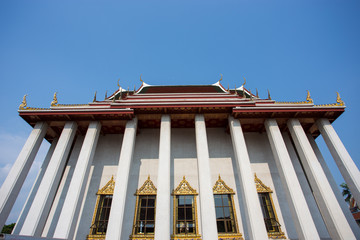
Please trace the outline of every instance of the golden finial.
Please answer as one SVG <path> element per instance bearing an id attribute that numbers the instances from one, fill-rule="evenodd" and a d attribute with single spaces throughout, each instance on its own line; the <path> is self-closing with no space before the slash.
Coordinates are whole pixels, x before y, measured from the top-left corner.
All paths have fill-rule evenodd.
<path id="1" fill-rule="evenodd" d="M 221 80 L 222 82 L 223 76 L 220 72 L 221 78 L 219 79 L 219 83 Z"/>
<path id="2" fill-rule="evenodd" d="M 242 94 L 243 98 L 246 98 L 245 91 L 244 87 L 242 90 Z"/>
<path id="3" fill-rule="evenodd" d="M 310 95 L 310 93 L 307 89 L 307 94 L 306 101 L 309 103 L 313 103 L 313 100 Z"/>
<path id="4" fill-rule="evenodd" d="M 244 76 L 243 79 L 244 77 L 244 83 L 241 85 L 244 86 L 246 84 L 246 80 Z"/>
<path id="5" fill-rule="evenodd" d="M 27 101 L 26 98 L 27 94 L 26 93 L 23 97 L 22 103 L 20 104 L 19 109 L 20 110 L 24 110 L 25 109 L 27 105 Z"/>
<path id="6" fill-rule="evenodd" d="M 57 92 L 55 92 L 53 97 L 53 101 L 51 102 L 51 106 L 56 106 L 58 103 L 57 96 Z"/>
<path id="7" fill-rule="evenodd" d="M 268 99 L 271 100 L 270 92 L 268 88 Z"/>
<path id="8" fill-rule="evenodd" d="M 253 96 L 250 89 L 249 88 L 250 96 L 250 100 L 252 101 L 253 100 Z"/>
<path id="9" fill-rule="evenodd" d="M 140 77 L 140 81 L 143 83 L 144 83 L 141 77 L 142 75 L 141 73 Z"/>
<path id="10" fill-rule="evenodd" d="M 343 100 L 342 102 L 342 100 L 339 93 L 337 91 L 337 97 L 336 101 L 338 106 L 344 106 L 345 104 Z"/>
<path id="11" fill-rule="evenodd" d="M 258 91 L 256 87 L 256 97 L 259 98 Z"/>
<path id="12" fill-rule="evenodd" d="M 237 95 L 236 84 L 235 85 L 235 92 L 234 90 L 235 95 Z"/>
<path id="13" fill-rule="evenodd" d="M 113 104 L 115 101 L 115 94 L 112 100 Z"/>
<path id="14" fill-rule="evenodd" d="M 134 85 L 134 95 L 136 91 L 136 85 Z"/>
<path id="15" fill-rule="evenodd" d="M 119 83 L 120 79 L 120 77 L 117 82 L 117 86 L 120 88 L 121 87 Z"/>
<path id="16" fill-rule="evenodd" d="M 96 102 L 96 99 L 97 91 L 95 91 L 94 98 L 93 97 L 93 102 Z"/>
<path id="17" fill-rule="evenodd" d="M 107 98 L 107 91 L 106 89 L 105 98 L 106 100 Z"/>
<path id="18" fill-rule="evenodd" d="M 229 93 L 229 83 L 228 86 L 227 90 Z"/>

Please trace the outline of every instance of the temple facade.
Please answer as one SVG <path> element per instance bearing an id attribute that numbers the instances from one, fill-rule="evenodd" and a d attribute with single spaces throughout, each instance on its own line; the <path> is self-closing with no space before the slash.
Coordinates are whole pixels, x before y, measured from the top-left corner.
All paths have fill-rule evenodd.
<path id="1" fill-rule="evenodd" d="M 26 177 L 41 143 L 44 139 L 51 144 L 31 191 L 9 239 L 21 236 L 25 239 L 104 239 L 109 240 L 120 239 L 193 240 L 288 239 L 360 239 L 360 230 L 341 194 L 314 139 L 321 134 L 356 201 L 360 203 L 360 173 L 331 124 L 344 112 L 345 106 L 339 95 L 335 104 L 315 105 L 308 92 L 306 100 L 299 102 L 277 102 L 269 96 L 264 100 L 244 87 L 225 89 L 220 81 L 211 85 L 171 86 L 153 86 L 142 82 L 140 89 L 126 90 L 121 87 L 103 100 L 97 100 L 96 95 L 90 104 L 59 104 L 56 92 L 50 108 L 27 107 L 26 95 L 19 109 L 19 114 L 33 129 L 0 190 L 0 226 L 4 225 Z"/>

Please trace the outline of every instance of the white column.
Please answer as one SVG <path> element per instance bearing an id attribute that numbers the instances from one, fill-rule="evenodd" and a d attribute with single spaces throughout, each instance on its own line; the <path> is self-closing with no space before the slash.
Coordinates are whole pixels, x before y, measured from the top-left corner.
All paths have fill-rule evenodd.
<path id="1" fill-rule="evenodd" d="M 330 123 L 328 119 L 323 118 L 316 121 L 321 134 L 323 137 L 341 173 L 351 192 L 357 203 L 360 203 L 360 174 L 359 170 L 349 154 L 346 149 L 336 132 Z"/>
<path id="2" fill-rule="evenodd" d="M 199 193 L 201 213 L 201 219 L 202 239 L 207 240 L 217 240 L 218 238 L 216 219 L 215 206 L 213 193 L 212 189 L 211 174 L 210 168 L 208 146 L 206 130 L 205 122 L 203 114 L 197 114 L 195 118 L 196 146 L 197 154 L 198 171 L 199 185 Z"/>
<path id="3" fill-rule="evenodd" d="M 308 139 L 311 145 L 326 176 L 332 189 L 347 220 L 351 228 L 357 239 L 360 239 L 360 229 L 353 216 L 350 211 L 349 206 L 344 200 L 344 199 L 336 182 L 321 153 L 314 139 L 311 134 L 307 134 Z"/>
<path id="4" fill-rule="evenodd" d="M 242 129 L 239 120 L 235 119 L 230 115 L 229 120 L 230 129 L 234 152 L 235 158 L 236 158 L 238 175 L 241 186 L 241 192 L 244 203 L 246 220 L 249 234 L 249 238 L 253 240 L 261 240 L 268 239 L 268 237 L 262 212 L 254 180 L 254 176 L 252 172 L 250 161 L 244 137 Z"/>
<path id="5" fill-rule="evenodd" d="M 287 124 L 293 140 L 311 187 L 317 203 L 331 238 L 334 239 L 343 239 L 345 240 L 356 239 L 346 219 L 334 194 L 323 170 L 312 148 L 300 123 L 297 119 L 290 119 Z"/>
<path id="6" fill-rule="evenodd" d="M 124 218 L 125 206 L 127 189 L 130 169 L 132 159 L 135 145 L 136 134 L 137 128 L 137 118 L 135 118 L 127 122 L 122 143 L 118 166 L 113 197 L 107 229 L 106 240 L 120 240 Z"/>
<path id="7" fill-rule="evenodd" d="M 87 132 L 83 142 L 82 146 L 74 171 L 64 203 L 54 234 L 54 238 L 65 239 L 72 239 L 74 232 L 78 215 L 80 209 L 81 197 L 83 196 L 89 172 L 95 152 L 101 128 L 101 123 L 98 121 L 94 121 L 89 124 Z"/>
<path id="8" fill-rule="evenodd" d="M 267 134 L 271 147 L 274 157 L 277 168 L 286 194 L 287 199 L 292 215 L 296 229 L 299 239 L 320 239 L 319 235 L 316 228 L 309 209 L 293 166 L 288 152 L 284 141 L 277 123 L 275 119 L 268 119 L 264 121 Z"/>
<path id="9" fill-rule="evenodd" d="M 18 195 L 21 188 L 27 176 L 36 155 L 44 137 L 46 133 L 48 125 L 44 122 L 38 122 L 35 126 L 22 149 L 3 184 L 0 190 L 0 228 L 2 228 L 6 221 L 9 215 Z"/>
<path id="10" fill-rule="evenodd" d="M 48 165 L 55 148 L 59 138 L 55 138 L 51 144 L 51 145 L 43 162 L 39 172 L 30 192 L 23 208 L 21 212 L 13 230 L 12 234 L 19 234 L 20 231 L 26 218 L 33 201 L 41 182 Z"/>
<path id="11" fill-rule="evenodd" d="M 169 115 L 163 115 L 161 119 L 160 133 L 159 154 L 158 170 L 157 187 L 156 208 L 155 231 L 155 240 L 170 239 L 170 228 L 171 230 L 170 221 L 171 212 L 170 209 L 170 201 L 171 195 L 170 184 L 171 146 L 171 119 Z"/>
<path id="12" fill-rule="evenodd" d="M 20 235 L 24 235 L 31 236 L 40 237 L 48 215 L 60 180 L 73 142 L 77 127 L 77 124 L 74 122 L 67 122 L 64 127 L 55 149 L 35 197 L 32 205 L 26 218 L 23 226 L 20 232 Z"/>

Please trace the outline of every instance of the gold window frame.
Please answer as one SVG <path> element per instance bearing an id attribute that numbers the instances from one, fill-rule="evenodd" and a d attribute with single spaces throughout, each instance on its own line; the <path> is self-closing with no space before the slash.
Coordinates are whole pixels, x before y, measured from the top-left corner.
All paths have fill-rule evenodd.
<path id="1" fill-rule="evenodd" d="M 216 195 L 230 195 L 231 199 L 232 208 L 234 220 L 235 233 L 218 233 L 218 239 L 227 240 L 243 240 L 243 236 L 242 235 L 239 231 L 238 223 L 235 208 L 233 195 L 234 197 L 235 193 L 232 188 L 231 188 L 222 180 L 220 174 L 218 178 L 213 187 L 213 194 Z"/>
<path id="2" fill-rule="evenodd" d="M 92 223 L 91 225 L 89 234 L 88 234 L 86 239 L 89 240 L 101 240 L 105 239 L 106 234 L 92 234 L 96 220 L 97 213 L 99 209 L 99 203 L 102 195 L 113 195 L 114 191 L 115 183 L 113 176 L 112 176 L 110 180 L 100 189 L 99 188 L 98 192 L 95 194 L 98 195 L 96 202 L 95 209 L 93 214 Z"/>
<path id="3" fill-rule="evenodd" d="M 186 179 L 184 175 L 182 180 L 177 187 L 173 191 L 171 195 L 173 196 L 173 234 L 171 235 L 171 239 L 174 240 L 187 240 L 185 239 L 201 240 L 201 236 L 199 233 L 198 223 L 197 210 L 197 204 L 196 197 L 198 194 L 195 189 L 194 190 Z M 177 205 L 176 196 L 180 196 L 181 195 L 193 195 L 194 199 L 194 213 L 193 213 L 195 217 L 195 235 L 194 233 L 188 234 L 176 234 L 176 227 L 177 209 Z"/>
<path id="4" fill-rule="evenodd" d="M 271 188 L 267 186 L 258 178 L 256 174 L 254 179 L 256 186 L 257 192 L 260 193 L 267 193 L 269 196 L 270 201 L 272 209 L 273 209 L 275 219 L 279 224 L 279 231 L 277 232 L 268 232 L 268 237 L 272 239 L 286 239 L 285 233 L 281 230 L 281 226 L 279 222 L 275 207 L 273 202 L 272 195 L 273 192 Z"/>
<path id="5" fill-rule="evenodd" d="M 154 219 L 154 223 L 155 224 L 157 223 L 155 222 L 156 216 L 156 199 L 157 189 L 151 180 L 149 175 L 147 179 L 142 186 L 138 189 L 136 191 L 134 195 L 136 196 L 136 201 L 134 217 L 133 224 L 132 233 L 129 237 L 130 239 L 135 240 L 140 240 L 144 239 L 153 240 L 154 238 L 154 233 L 148 233 L 145 234 L 135 233 L 136 225 L 136 221 L 139 216 L 140 213 L 138 213 L 139 209 L 139 200 L 140 196 L 149 195 L 155 195 L 155 202 Z M 155 233 L 155 225 L 154 225 L 154 231 Z"/>

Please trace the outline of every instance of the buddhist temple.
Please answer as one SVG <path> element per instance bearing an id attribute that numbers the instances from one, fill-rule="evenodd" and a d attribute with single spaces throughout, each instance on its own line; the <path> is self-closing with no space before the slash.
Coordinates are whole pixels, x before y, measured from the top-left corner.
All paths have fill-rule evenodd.
<path id="1" fill-rule="evenodd" d="M 219 81 L 211 85 L 159 86 L 146 84 L 140 77 L 141 87 L 133 90 L 121 88 L 119 81 L 115 92 L 101 100 L 95 95 L 91 102 L 83 104 L 62 104 L 61 94 L 55 93 L 49 108 L 37 108 L 29 106 L 25 95 L 19 109 L 19 114 L 33 129 L 0 190 L 0 226 L 4 225 L 27 175 L 42 141 L 48 141 L 51 145 L 41 167 L 36 180 L 11 235 L 6 235 L 4 239 L 89 239 L 123 240 L 130 239 L 182 240 L 189 239 L 199 240 L 286 239 L 360 239 L 360 230 L 341 194 L 315 140 L 319 135 L 323 137 L 341 173 L 353 195 L 355 201 L 360 202 L 360 173 L 331 124 L 345 111 L 345 104 L 338 95 L 334 95 L 334 104 L 316 105 L 308 92 L 304 92 L 304 99 L 297 102 L 280 102 L 272 99 L 269 92 L 267 98 L 260 98 L 258 94 L 246 89 L 246 79 L 240 87 L 226 88 L 221 84 L 222 76 Z"/>

